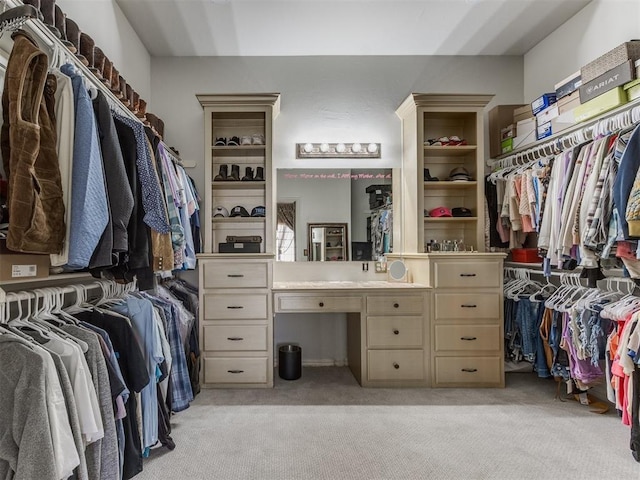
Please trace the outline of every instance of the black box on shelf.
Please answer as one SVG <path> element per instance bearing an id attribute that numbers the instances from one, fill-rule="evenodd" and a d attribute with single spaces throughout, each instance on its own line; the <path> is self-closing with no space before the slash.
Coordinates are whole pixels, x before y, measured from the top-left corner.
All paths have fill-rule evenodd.
<path id="1" fill-rule="evenodd" d="M 260 253 L 260 243 L 244 242 L 226 242 L 222 243 L 219 243 L 219 253 Z"/>
<path id="2" fill-rule="evenodd" d="M 392 186 L 388 184 L 381 185 L 371 185 L 364 190 L 369 194 L 369 206 L 371 209 L 378 208 L 391 203 L 390 199 Z"/>

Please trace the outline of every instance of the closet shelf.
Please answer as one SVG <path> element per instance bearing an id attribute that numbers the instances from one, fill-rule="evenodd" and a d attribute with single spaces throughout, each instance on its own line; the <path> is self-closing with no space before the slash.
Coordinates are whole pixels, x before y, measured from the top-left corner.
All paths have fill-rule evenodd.
<path id="1" fill-rule="evenodd" d="M 440 157 L 445 156 L 447 157 L 452 156 L 463 156 L 476 151 L 478 147 L 475 145 L 466 145 L 462 146 L 424 146 L 424 153 L 425 157 L 429 157 L 436 156 Z"/>
<path id="2" fill-rule="evenodd" d="M 478 217 L 425 217 L 424 220 L 425 223 L 435 223 L 468 222 L 473 222 L 478 220 Z"/>
<path id="3" fill-rule="evenodd" d="M 265 217 L 215 217 L 211 219 L 213 223 L 265 223 Z"/>
<path id="4" fill-rule="evenodd" d="M 265 188 L 266 182 L 264 181 L 212 181 L 212 190 L 261 190 Z"/>
<path id="5" fill-rule="evenodd" d="M 425 189 L 438 188 L 454 189 L 475 188 L 477 185 L 477 181 L 466 181 L 462 182 L 446 181 L 425 181 L 424 184 Z"/>

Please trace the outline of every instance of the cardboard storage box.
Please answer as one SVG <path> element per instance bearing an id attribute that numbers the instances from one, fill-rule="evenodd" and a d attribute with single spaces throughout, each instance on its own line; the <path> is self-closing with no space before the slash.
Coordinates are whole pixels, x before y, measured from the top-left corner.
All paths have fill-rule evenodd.
<path id="1" fill-rule="evenodd" d="M 628 61 L 619 65 L 590 81 L 583 84 L 579 89 L 581 103 L 584 103 L 614 88 L 625 84 L 634 79 L 635 79 L 635 70 L 632 61 Z"/>
<path id="2" fill-rule="evenodd" d="M 20 280 L 46 278 L 49 274 L 49 268 L 50 264 L 49 255 L 43 254 L 28 254 L 16 252 L 6 249 L 6 240 L 0 240 L 0 281 Z"/>
<path id="3" fill-rule="evenodd" d="M 581 74 L 583 85 L 615 67 L 629 60 L 634 61 L 640 59 L 640 40 L 631 40 L 620 45 L 585 65 L 581 69 Z"/>
<path id="4" fill-rule="evenodd" d="M 496 157 L 503 153 L 501 148 L 502 134 L 503 129 L 514 123 L 514 111 L 523 105 L 497 105 L 488 112 L 488 119 L 490 143 L 490 157 Z"/>
<path id="5" fill-rule="evenodd" d="M 527 104 L 514 110 L 513 119 L 513 123 L 517 123 L 523 120 L 525 120 L 535 117 L 531 109 L 531 105 Z"/>
<path id="6" fill-rule="evenodd" d="M 531 109 L 534 115 L 535 115 L 547 108 L 551 105 L 556 103 L 556 96 L 555 92 L 551 93 L 546 93 L 542 95 L 535 100 L 531 104 Z"/>
<path id="7" fill-rule="evenodd" d="M 578 89 L 572 93 L 562 98 L 557 102 L 559 115 L 561 115 L 567 112 L 571 111 L 581 104 Z"/>
<path id="8" fill-rule="evenodd" d="M 637 79 L 624 85 L 623 88 L 626 92 L 627 100 L 630 101 L 640 98 L 640 79 Z"/>
<path id="9" fill-rule="evenodd" d="M 512 145 L 514 149 L 518 149 L 530 144 L 536 141 L 536 121 L 535 116 L 527 119 L 519 121 L 516 128 L 517 132 L 517 136 L 513 138 Z"/>
<path id="10" fill-rule="evenodd" d="M 536 121 L 538 126 L 549 122 L 555 118 L 559 115 L 559 110 L 557 104 L 553 104 L 553 105 L 547 108 L 536 115 Z"/>
<path id="11" fill-rule="evenodd" d="M 627 95 L 622 87 L 617 87 L 575 108 L 574 113 L 575 122 L 582 122 L 627 103 Z"/>
<path id="12" fill-rule="evenodd" d="M 260 253 L 260 243 L 254 242 L 226 242 L 222 243 L 219 243 L 219 253 Z"/>
<path id="13" fill-rule="evenodd" d="M 554 87 L 556 92 L 556 97 L 558 101 L 563 98 L 569 95 L 578 89 L 582 83 L 582 78 L 579 71 L 572 74 L 566 78 L 557 83 Z"/>

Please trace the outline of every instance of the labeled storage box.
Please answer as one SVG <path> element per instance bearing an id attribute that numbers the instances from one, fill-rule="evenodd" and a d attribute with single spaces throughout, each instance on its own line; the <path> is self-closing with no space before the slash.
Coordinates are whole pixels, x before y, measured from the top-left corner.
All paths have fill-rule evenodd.
<path id="1" fill-rule="evenodd" d="M 640 98 L 640 79 L 637 79 L 624 85 L 623 88 L 625 91 L 627 96 L 627 100 L 630 101 Z"/>
<path id="2" fill-rule="evenodd" d="M 513 138 L 507 138 L 501 142 L 501 153 L 503 154 L 511 152 L 513 149 Z"/>
<path id="3" fill-rule="evenodd" d="M 28 254 L 12 251 L 7 248 L 5 240 L 0 240 L 0 281 L 23 280 L 45 278 L 49 276 L 50 259 L 49 255 L 43 254 Z"/>
<path id="4" fill-rule="evenodd" d="M 581 75 L 583 85 L 615 67 L 629 60 L 635 61 L 640 59 L 640 40 L 631 40 L 620 45 L 590 62 L 581 68 Z"/>
<path id="5" fill-rule="evenodd" d="M 513 123 L 517 123 L 523 120 L 525 120 L 535 117 L 531 109 L 531 105 L 527 104 L 515 109 L 513 113 Z"/>
<path id="6" fill-rule="evenodd" d="M 536 121 L 535 116 L 527 119 L 519 121 L 516 128 L 517 132 L 517 136 L 513 138 L 512 145 L 514 149 L 518 149 L 530 144 L 536 141 Z"/>
<path id="7" fill-rule="evenodd" d="M 635 79 L 635 69 L 633 64 L 630 60 L 619 65 L 590 81 L 582 85 L 579 89 L 581 103 L 584 103 L 614 88 L 625 84 L 634 79 Z"/>
<path id="8" fill-rule="evenodd" d="M 579 91 L 577 90 L 572 93 L 558 100 L 557 102 L 559 115 L 563 115 L 564 113 L 572 111 L 581 104 L 580 100 Z"/>
<path id="9" fill-rule="evenodd" d="M 557 104 L 554 104 L 537 114 L 536 117 L 537 124 L 538 126 L 549 122 L 555 118 L 559 115 L 559 110 Z"/>
<path id="10" fill-rule="evenodd" d="M 246 242 L 224 242 L 219 244 L 219 253 L 260 253 L 260 243 Z"/>
<path id="11" fill-rule="evenodd" d="M 579 123 L 587 120 L 627 103 L 627 95 L 622 87 L 617 87 L 575 108 L 574 113 L 575 121 Z"/>
<path id="12" fill-rule="evenodd" d="M 546 93 L 542 95 L 532 102 L 531 107 L 532 113 L 535 115 L 547 108 L 552 104 L 556 103 L 556 96 L 555 92 L 551 93 Z"/>
<path id="13" fill-rule="evenodd" d="M 536 139 L 539 140 L 543 139 L 552 135 L 552 128 L 551 121 L 538 125 L 537 128 Z"/>
<path id="14" fill-rule="evenodd" d="M 556 97 L 559 102 L 563 98 L 569 95 L 578 89 L 582 84 L 582 77 L 579 71 L 572 74 L 566 78 L 557 83 L 554 87 L 556 92 Z"/>
<path id="15" fill-rule="evenodd" d="M 501 131 L 514 123 L 514 112 L 523 105 L 497 105 L 489 111 L 488 116 L 490 156 L 493 157 L 499 156 L 502 152 L 501 145 L 502 140 L 508 137 L 503 138 Z"/>

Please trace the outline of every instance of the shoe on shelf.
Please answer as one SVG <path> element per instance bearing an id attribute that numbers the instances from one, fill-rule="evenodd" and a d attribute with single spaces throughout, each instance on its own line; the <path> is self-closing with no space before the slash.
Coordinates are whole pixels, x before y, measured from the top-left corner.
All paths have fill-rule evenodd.
<path id="1" fill-rule="evenodd" d="M 234 181 L 240 181 L 239 166 L 240 165 L 232 165 L 231 168 L 231 173 L 228 175 L 227 180 Z"/>
<path id="2" fill-rule="evenodd" d="M 425 182 L 430 181 L 439 181 L 439 178 L 437 177 L 433 177 L 431 176 L 428 168 L 424 168 L 424 180 Z"/>
<path id="3" fill-rule="evenodd" d="M 265 140 L 264 135 L 255 133 L 257 134 L 253 134 L 251 138 L 251 141 L 253 145 L 263 145 L 265 144 Z"/>
<path id="4" fill-rule="evenodd" d="M 256 172 L 253 179 L 255 181 L 264 181 L 264 167 L 259 166 L 257 167 L 256 168 Z"/>
<path id="5" fill-rule="evenodd" d="M 239 146 L 240 144 L 240 140 L 238 136 L 232 136 L 228 141 L 227 145 L 234 146 Z"/>
<path id="6" fill-rule="evenodd" d="M 249 136 L 242 136 L 240 139 L 240 145 L 251 145 L 252 143 L 251 137 Z"/>
<path id="7" fill-rule="evenodd" d="M 65 15 L 59 6 L 56 3 L 55 7 L 55 27 L 59 30 L 61 35 L 60 37 L 62 42 L 72 53 L 76 53 L 75 46 L 69 40 L 67 36 Z"/>
<path id="8" fill-rule="evenodd" d="M 214 146 L 226 146 L 227 144 L 227 139 L 223 137 L 218 137 L 220 138 L 216 138 Z"/>
<path id="9" fill-rule="evenodd" d="M 460 146 L 467 145 L 467 141 L 457 136 L 450 136 L 449 139 L 448 145 L 451 146 Z"/>
<path id="10" fill-rule="evenodd" d="M 226 181 L 228 178 L 228 165 L 224 164 L 226 165 L 220 165 L 219 173 L 214 177 L 214 181 Z"/>
<path id="11" fill-rule="evenodd" d="M 240 180 L 245 181 L 253 181 L 254 179 L 253 168 L 251 167 L 246 167 L 245 172 L 245 176 Z"/>

